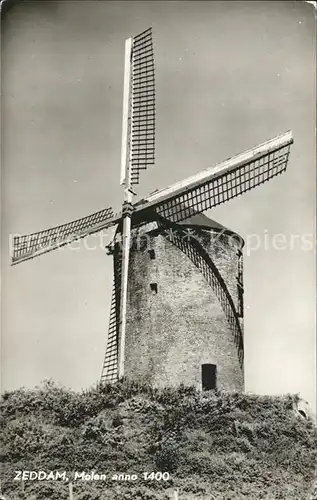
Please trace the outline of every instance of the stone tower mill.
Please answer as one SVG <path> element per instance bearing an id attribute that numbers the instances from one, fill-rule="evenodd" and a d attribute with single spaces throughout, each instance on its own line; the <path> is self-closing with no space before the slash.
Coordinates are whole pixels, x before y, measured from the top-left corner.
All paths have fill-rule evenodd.
<path id="1" fill-rule="evenodd" d="M 87 216 L 52 228 L 26 235 L 16 235 L 13 239 L 12 265 L 49 252 L 73 241 L 117 225 L 117 235 L 111 247 L 114 263 L 114 278 L 106 353 L 101 380 L 112 383 L 122 377 L 144 378 L 158 385 L 185 383 L 206 389 L 243 390 L 243 290 L 242 241 L 237 235 L 205 216 L 204 212 L 243 194 L 284 172 L 287 167 L 292 137 L 291 132 L 287 132 L 170 186 L 155 192 L 136 202 L 134 190 L 139 181 L 141 171 L 154 164 L 155 156 L 155 84 L 152 32 L 151 28 L 125 41 L 125 48 L 121 162 L 120 184 L 124 187 L 122 210 L 116 213 L 110 207 Z"/>
<path id="2" fill-rule="evenodd" d="M 178 224 L 160 225 L 154 221 L 144 227 L 135 228 L 130 254 L 127 301 L 127 315 L 125 361 L 125 375 L 133 379 L 146 380 L 156 386 L 166 386 L 176 384 L 194 385 L 199 389 L 219 389 L 231 391 L 240 391 L 244 389 L 243 374 L 243 258 L 242 252 L 243 239 L 203 214 L 194 214 Z M 120 245 L 113 245 L 108 248 L 114 256 L 115 267 L 114 272 L 118 269 L 117 263 L 120 259 Z M 108 356 L 111 351 L 111 337 L 109 339 Z"/>

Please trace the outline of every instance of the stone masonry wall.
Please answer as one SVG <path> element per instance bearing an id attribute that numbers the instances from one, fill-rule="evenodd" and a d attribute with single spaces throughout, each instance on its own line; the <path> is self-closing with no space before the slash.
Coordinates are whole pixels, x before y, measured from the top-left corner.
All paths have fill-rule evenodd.
<path id="1" fill-rule="evenodd" d="M 201 388 L 201 364 L 206 363 L 217 364 L 217 387 L 222 390 L 241 391 L 244 385 L 243 374 L 238 361 L 237 351 L 230 328 L 217 297 L 200 272 L 185 254 L 161 235 L 154 235 L 150 233 L 147 237 L 147 244 L 143 249 L 131 251 L 130 256 L 126 342 L 125 373 L 128 377 L 146 379 L 158 386 L 172 385 L 182 383 Z M 200 241 L 213 259 L 225 281 L 235 304 L 238 300 L 237 291 L 237 243 L 226 235 L 216 238 L 214 232 L 198 228 Z M 150 258 L 150 249 L 155 251 L 155 259 Z M 157 292 L 151 289 L 151 284 L 157 284 Z"/>

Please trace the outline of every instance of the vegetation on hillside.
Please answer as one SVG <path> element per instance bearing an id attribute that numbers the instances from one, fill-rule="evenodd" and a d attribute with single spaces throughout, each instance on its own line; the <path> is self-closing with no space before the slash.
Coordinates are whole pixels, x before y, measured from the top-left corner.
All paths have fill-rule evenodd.
<path id="1" fill-rule="evenodd" d="M 209 392 L 201 393 L 190 387 L 167 388 L 160 390 L 148 385 L 125 381 L 112 385 L 103 385 L 78 393 L 61 388 L 49 382 L 33 390 L 18 390 L 4 393 L 1 404 L 3 462 L 2 489 L 6 499 L 13 500 L 69 500 L 69 484 L 63 480 L 31 481 L 14 481 L 15 471 L 66 471 L 68 479 L 73 480 L 75 471 L 107 475 L 103 480 L 84 481 L 80 479 L 73 481 L 74 500 L 115 500 L 136 499 L 140 500 L 171 499 L 175 490 L 179 491 L 179 500 L 199 499 L 218 500 L 260 499 L 273 500 L 308 500 L 314 474 L 317 438 L 313 422 L 303 418 L 294 411 L 297 396 L 269 397 L 232 393 Z M 136 474 L 137 480 L 118 480 L 113 474 Z M 163 480 L 159 474 L 154 476 L 151 472 L 166 472 Z M 142 473 L 150 474 L 146 479 Z"/>

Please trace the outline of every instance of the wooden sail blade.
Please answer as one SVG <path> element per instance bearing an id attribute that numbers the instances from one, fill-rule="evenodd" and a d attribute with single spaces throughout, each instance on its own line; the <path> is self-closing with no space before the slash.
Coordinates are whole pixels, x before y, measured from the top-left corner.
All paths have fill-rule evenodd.
<path id="1" fill-rule="evenodd" d="M 128 276 L 131 235 L 131 226 L 133 185 L 138 184 L 140 171 L 145 169 L 154 162 L 155 98 L 154 81 L 154 67 L 152 37 L 152 29 L 150 28 L 135 37 L 126 40 L 125 49 L 123 108 L 121 162 L 121 171 L 120 182 L 124 187 L 124 202 L 122 212 L 122 252 L 120 310 L 118 349 L 118 377 L 122 378 L 124 374 L 127 304 Z"/>
<path id="2" fill-rule="evenodd" d="M 68 244 L 77 239 L 83 238 L 88 235 L 102 230 L 117 223 L 119 219 L 119 216 L 114 216 L 112 208 L 107 208 L 85 217 L 62 225 L 38 232 L 27 235 L 14 235 L 12 249 L 12 263 L 13 265 L 48 252 Z"/>
<path id="3" fill-rule="evenodd" d="M 119 330 L 118 321 L 117 298 L 117 294 L 115 280 L 113 285 L 111 305 L 110 310 L 109 323 L 107 343 L 106 352 L 100 381 L 103 383 L 109 383 L 116 382 L 118 378 L 118 340 Z"/>
<path id="4" fill-rule="evenodd" d="M 293 142 L 291 131 L 284 134 L 201 172 L 185 180 L 150 195 L 136 205 L 136 211 L 141 211 L 151 207 L 160 215 L 175 222 L 185 219 L 194 212 L 199 213 L 214 207 L 246 192 L 280 174 L 286 170 L 289 156 L 290 147 Z"/>
<path id="5" fill-rule="evenodd" d="M 120 240 L 120 235 L 117 234 L 114 240 L 112 248 L 114 277 L 113 283 L 111 304 L 110 311 L 107 344 L 103 367 L 100 381 L 107 383 L 116 382 L 119 377 L 119 349 L 120 343 L 119 339 L 120 335 L 120 321 L 121 299 L 122 266 L 122 248 Z"/>
<path id="6" fill-rule="evenodd" d="M 129 176 L 130 186 L 138 184 L 141 170 L 146 170 L 149 165 L 153 165 L 155 160 L 155 86 L 154 59 L 152 35 L 152 28 L 150 28 L 131 39 L 126 41 L 126 59 L 130 53 L 129 62 L 129 68 L 126 63 L 124 94 L 126 96 L 123 107 L 124 115 L 129 117 L 125 127 L 123 127 L 122 144 L 122 161 L 121 184 L 124 184 L 126 176 Z M 125 158 L 128 153 L 128 159 L 127 164 Z"/>

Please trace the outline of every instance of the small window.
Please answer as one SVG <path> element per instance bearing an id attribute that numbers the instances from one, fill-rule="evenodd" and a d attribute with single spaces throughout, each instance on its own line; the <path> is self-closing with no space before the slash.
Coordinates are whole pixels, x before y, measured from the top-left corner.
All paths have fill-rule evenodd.
<path id="1" fill-rule="evenodd" d="M 152 292 L 153 293 L 157 293 L 157 283 L 150 283 L 150 288 Z"/>
<path id="2" fill-rule="evenodd" d="M 154 249 L 149 249 L 151 250 L 148 250 L 149 255 L 151 260 L 154 260 L 155 258 L 155 253 Z"/>
<path id="3" fill-rule="evenodd" d="M 217 385 L 217 369 L 216 365 L 212 364 L 203 364 L 202 367 L 202 389 L 203 391 L 208 390 L 215 390 Z"/>
<path id="4" fill-rule="evenodd" d="M 298 412 L 300 415 L 306 419 L 307 419 L 307 415 L 305 411 L 303 409 L 299 409 Z"/>

